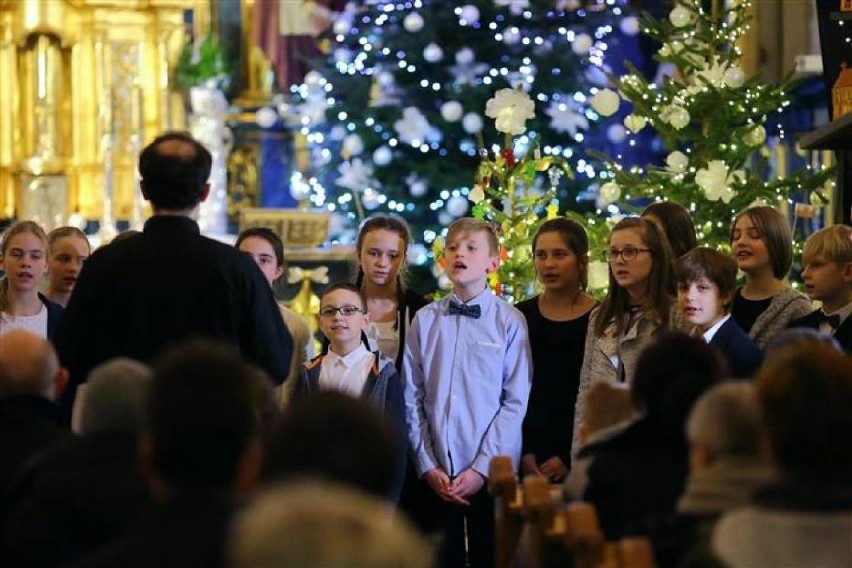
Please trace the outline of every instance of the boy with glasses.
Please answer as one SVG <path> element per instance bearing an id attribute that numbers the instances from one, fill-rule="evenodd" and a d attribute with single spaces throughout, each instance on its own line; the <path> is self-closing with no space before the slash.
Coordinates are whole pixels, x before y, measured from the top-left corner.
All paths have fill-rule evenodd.
<path id="1" fill-rule="evenodd" d="M 367 401 L 385 418 L 393 429 L 398 447 L 397 471 L 391 497 L 394 502 L 398 499 L 405 469 L 405 446 L 406 442 L 405 411 L 402 386 L 393 361 L 379 352 L 369 352 L 363 340 L 363 335 L 370 322 L 370 316 L 366 308 L 366 301 L 360 288 L 350 283 L 341 282 L 330 285 L 323 293 L 318 317 L 320 330 L 329 341 L 329 350 L 310 361 L 301 372 L 295 395 L 296 402 L 299 398 L 324 390 L 336 390 Z"/>

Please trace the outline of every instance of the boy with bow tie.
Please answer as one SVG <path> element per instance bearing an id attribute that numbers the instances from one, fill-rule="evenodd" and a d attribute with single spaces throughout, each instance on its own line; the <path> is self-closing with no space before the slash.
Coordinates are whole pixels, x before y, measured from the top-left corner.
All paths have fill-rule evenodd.
<path id="1" fill-rule="evenodd" d="M 403 378 L 409 440 L 417 473 L 430 489 L 431 498 L 421 511 L 415 513 L 421 522 L 430 519 L 444 535 L 441 566 L 493 566 L 494 540 L 493 502 L 485 486 L 491 459 L 499 455 L 511 455 L 518 466 L 521 448 L 521 428 L 527 405 L 531 381 L 531 358 L 525 319 L 517 309 L 492 294 L 487 285 L 487 274 L 497 269 L 499 245 L 495 232 L 487 223 L 471 218 L 461 218 L 450 225 L 447 236 L 446 269 L 453 286 L 452 294 L 419 310 L 406 340 L 403 361 Z"/>
<path id="2" fill-rule="evenodd" d="M 846 225 L 838 224 L 821 229 L 809 237 L 804 245 L 803 256 L 804 269 L 802 273 L 807 294 L 811 300 L 822 301 L 822 307 L 803 317 L 791 322 L 789 327 L 806 327 L 820 330 L 823 333 L 833 336 L 848 354 L 852 353 L 852 322 L 849 317 L 852 307 L 852 228 Z"/>

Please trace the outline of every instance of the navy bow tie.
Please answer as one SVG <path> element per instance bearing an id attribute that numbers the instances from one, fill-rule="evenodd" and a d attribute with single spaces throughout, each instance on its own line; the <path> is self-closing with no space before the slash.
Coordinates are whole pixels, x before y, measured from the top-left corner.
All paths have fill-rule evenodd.
<path id="1" fill-rule="evenodd" d="M 829 324 L 832 329 L 837 329 L 840 324 L 840 316 L 836 314 L 830 316 L 819 310 L 818 315 L 818 321 L 820 324 L 824 322 Z"/>
<path id="2" fill-rule="evenodd" d="M 481 309 L 479 305 L 470 305 L 464 304 L 451 300 L 449 304 L 449 308 L 448 313 L 451 315 L 460 315 L 477 319 L 479 319 L 481 315 Z"/>

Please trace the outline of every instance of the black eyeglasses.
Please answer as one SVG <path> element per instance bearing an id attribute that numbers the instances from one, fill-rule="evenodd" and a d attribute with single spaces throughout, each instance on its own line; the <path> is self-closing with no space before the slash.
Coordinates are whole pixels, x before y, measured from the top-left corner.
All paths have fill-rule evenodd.
<path id="1" fill-rule="evenodd" d="M 620 255 L 625 263 L 633 260 L 642 252 L 651 252 L 651 250 L 646 248 L 626 247 L 620 250 L 616 249 L 605 250 L 602 254 L 604 260 L 608 262 L 614 262 Z"/>
<path id="2" fill-rule="evenodd" d="M 327 306 L 322 308 L 319 312 L 320 316 L 327 317 L 333 317 L 338 311 L 344 316 L 351 316 L 357 313 L 365 313 L 365 310 L 359 307 L 351 305 L 338 306 Z"/>

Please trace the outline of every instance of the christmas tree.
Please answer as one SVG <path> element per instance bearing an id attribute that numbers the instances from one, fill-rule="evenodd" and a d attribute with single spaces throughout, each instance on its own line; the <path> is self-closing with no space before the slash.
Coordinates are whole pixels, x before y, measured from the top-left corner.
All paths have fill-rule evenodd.
<path id="1" fill-rule="evenodd" d="M 621 167 L 621 157 L 606 160 L 610 181 L 602 185 L 599 200 L 613 212 L 617 210 L 616 202 L 640 203 L 643 198 L 674 200 L 686 206 L 692 212 L 701 244 L 723 248 L 728 246 L 730 222 L 736 212 L 758 202 L 775 205 L 800 199 L 818 203 L 825 201 L 822 191 L 832 172 L 804 167 L 785 177 L 775 176 L 768 158 L 768 144 L 784 143 L 785 133 L 778 122 L 778 115 L 791 104 L 788 95 L 792 85 L 791 77 L 779 84 L 763 84 L 755 77 L 747 78 L 740 65 L 742 53 L 737 43 L 748 28 L 751 4 L 749 0 L 722 1 L 678 0 L 667 19 L 655 20 L 647 16 L 642 18 L 641 31 L 661 43 L 656 59 L 675 70 L 658 85 L 634 71 L 611 80 L 618 92 L 605 88 L 594 95 L 593 106 L 602 116 L 614 113 L 622 100 L 632 105 L 632 111 L 624 120 L 625 128 L 634 133 L 651 126 L 661 138 L 668 152 L 664 164 L 645 167 Z M 591 229 L 600 240 L 606 227 L 599 224 Z"/>
<path id="2" fill-rule="evenodd" d="M 608 82 L 604 55 L 612 45 L 614 24 L 626 34 L 638 33 L 638 20 L 624 16 L 624 0 L 471 0 L 463 4 L 424 0 L 393 2 L 376 0 L 352 2 L 326 37 L 329 56 L 294 90 L 295 98 L 289 106 L 297 115 L 322 168 L 301 187 L 314 205 L 342 213 L 353 228 L 360 218 L 376 210 L 402 214 L 412 225 L 415 241 L 428 247 L 454 218 L 470 213 L 470 196 L 481 160 L 479 139 L 501 140 L 483 116 L 487 100 L 501 89 L 520 87 L 532 100 L 537 110 L 526 131 L 515 139 L 511 150 L 520 159 L 537 146 L 542 156 L 566 158 L 578 173 L 575 182 L 564 175 L 556 190 L 563 207 L 575 207 L 577 196 L 599 175 L 580 148 L 588 143 L 598 113 L 590 108 L 590 88 Z M 551 188 L 541 177 L 529 191 L 544 194 Z M 504 146 L 498 143 L 486 150 L 501 152 Z"/>

